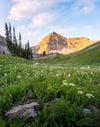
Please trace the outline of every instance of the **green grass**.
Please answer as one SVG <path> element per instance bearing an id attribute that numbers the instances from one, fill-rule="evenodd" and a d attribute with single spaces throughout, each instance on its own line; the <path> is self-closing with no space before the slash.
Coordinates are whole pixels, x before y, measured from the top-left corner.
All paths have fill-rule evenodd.
<path id="1" fill-rule="evenodd" d="M 100 102 L 100 65 L 97 66 L 93 63 L 84 66 L 80 64 L 63 64 L 59 65 L 53 64 L 55 65 L 45 64 L 41 64 L 38 66 L 34 66 L 33 62 L 20 58 L 7 55 L 0 54 L 0 125 L 2 125 L 2 127 L 30 127 L 32 123 L 36 127 L 67 127 L 65 126 L 72 127 L 81 127 L 79 126 L 85 127 L 89 126 L 90 127 L 95 127 L 93 126 L 99 127 L 100 125 L 99 117 L 98 115 L 91 117 L 84 117 L 81 111 L 82 107 L 87 108 L 90 104 L 95 105 L 99 110 Z M 18 119 L 18 120 L 13 121 L 10 119 L 6 119 L 4 116 L 5 112 L 7 111 L 13 106 L 17 103 L 18 104 L 23 104 L 23 102 L 29 102 L 29 99 L 27 95 L 27 91 L 29 92 L 30 96 L 31 99 L 35 99 L 40 105 L 40 109 L 39 114 L 35 119 L 32 119 L 29 123 L 26 118 L 22 120 Z M 57 104 L 52 105 L 51 108 L 53 112 L 49 112 L 51 111 L 45 106 L 43 106 L 43 104 L 57 98 L 60 98 Z M 92 97 L 88 98 L 87 93 L 88 93 L 94 96 Z M 60 54 L 58 58 L 62 57 L 61 56 L 66 57 L 62 55 L 60 56 Z M 81 90 L 82 94 L 78 94 L 80 93 Z M 60 59 L 56 59 L 56 61 L 59 60 Z"/>
<path id="2" fill-rule="evenodd" d="M 48 58 L 39 60 L 40 63 L 56 64 L 82 64 L 80 65 L 85 64 L 83 65 L 88 64 L 100 64 L 100 42 L 96 42 L 98 43 L 94 44 L 93 45 L 86 48 L 78 52 L 67 55 L 63 55 L 59 54 L 54 58 Z M 94 46 L 96 45 L 96 47 Z"/>

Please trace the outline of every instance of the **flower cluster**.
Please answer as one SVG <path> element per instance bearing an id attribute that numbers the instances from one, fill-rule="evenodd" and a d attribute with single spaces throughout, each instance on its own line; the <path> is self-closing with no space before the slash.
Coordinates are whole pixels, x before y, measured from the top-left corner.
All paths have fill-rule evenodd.
<path id="1" fill-rule="evenodd" d="M 89 98 L 94 98 L 94 96 L 92 94 L 88 93 L 85 95 Z"/>

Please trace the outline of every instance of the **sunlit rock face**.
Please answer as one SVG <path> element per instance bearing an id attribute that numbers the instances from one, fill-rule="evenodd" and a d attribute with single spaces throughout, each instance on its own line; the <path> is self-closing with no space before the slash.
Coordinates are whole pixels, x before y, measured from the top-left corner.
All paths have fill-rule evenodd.
<path id="1" fill-rule="evenodd" d="M 60 35 L 55 32 L 53 32 L 51 33 L 45 37 L 43 39 L 37 46 L 32 48 L 34 51 L 34 53 L 40 54 L 44 54 L 43 53 L 45 50 L 46 54 L 54 53 L 58 53 L 67 54 L 78 51 L 96 42 L 92 41 L 91 42 L 88 38 L 84 37 L 77 38 L 79 37 L 71 38 L 66 38 Z"/>

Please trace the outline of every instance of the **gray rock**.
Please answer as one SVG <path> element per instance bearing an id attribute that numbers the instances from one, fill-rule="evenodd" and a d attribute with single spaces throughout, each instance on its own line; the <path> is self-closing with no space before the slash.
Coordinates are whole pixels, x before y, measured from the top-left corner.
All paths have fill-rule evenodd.
<path id="1" fill-rule="evenodd" d="M 98 113 L 99 111 L 95 106 L 91 105 L 89 105 L 89 106 L 94 113 Z"/>
<path id="2" fill-rule="evenodd" d="M 55 100 L 51 100 L 50 102 L 44 103 L 48 106 L 46 107 L 51 107 L 52 104 L 56 104 L 57 103 L 59 99 L 53 99 Z"/>
<path id="3" fill-rule="evenodd" d="M 26 114 L 28 118 L 36 116 L 37 114 L 35 110 L 35 109 L 38 105 L 38 103 L 36 102 L 34 102 L 30 104 L 21 105 L 16 107 L 12 107 L 12 109 L 7 112 L 6 112 L 5 116 L 8 118 L 16 119 L 18 115 L 19 118 L 22 118 L 26 116 Z"/>
<path id="4" fill-rule="evenodd" d="M 92 114 L 91 110 L 89 109 L 83 108 L 82 111 L 84 116 L 91 116 Z"/>

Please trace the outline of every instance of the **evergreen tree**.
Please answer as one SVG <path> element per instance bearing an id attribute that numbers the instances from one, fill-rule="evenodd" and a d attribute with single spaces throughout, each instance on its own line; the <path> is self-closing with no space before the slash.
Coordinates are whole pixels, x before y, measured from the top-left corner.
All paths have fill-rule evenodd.
<path id="1" fill-rule="evenodd" d="M 11 28 L 11 24 L 9 22 L 9 48 L 12 53 L 12 33 Z"/>
<path id="2" fill-rule="evenodd" d="M 5 23 L 5 32 L 6 30 L 5 34 L 6 38 L 7 46 L 9 50 L 12 54 L 12 55 L 17 56 L 18 56 L 28 59 L 32 59 L 33 57 L 32 51 L 29 44 L 29 40 L 28 42 L 25 46 L 25 48 L 22 48 L 21 35 L 19 32 L 19 45 L 17 42 L 15 30 L 14 26 L 13 29 L 13 39 L 12 36 L 12 31 L 10 22 L 9 24 L 9 29 L 7 23 Z"/>
<path id="3" fill-rule="evenodd" d="M 19 32 L 19 56 L 22 56 L 22 49 L 21 38 L 21 34 Z"/>
<path id="4" fill-rule="evenodd" d="M 18 47 L 17 43 L 16 34 L 15 32 L 15 28 L 13 26 L 13 52 L 16 57 L 18 54 L 18 50 L 17 45 Z"/>
<path id="5" fill-rule="evenodd" d="M 10 51 L 9 46 L 9 32 L 7 23 L 5 23 L 5 33 L 7 45 L 9 51 Z"/>

